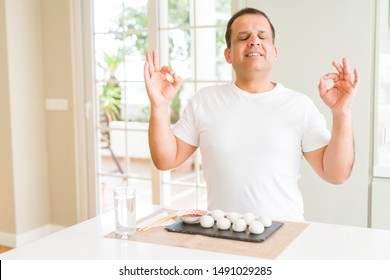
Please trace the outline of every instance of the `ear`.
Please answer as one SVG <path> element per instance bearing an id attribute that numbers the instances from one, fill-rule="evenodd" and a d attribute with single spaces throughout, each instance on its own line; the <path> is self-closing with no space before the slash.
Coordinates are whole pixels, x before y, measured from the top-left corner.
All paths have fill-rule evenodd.
<path id="1" fill-rule="evenodd" d="M 225 61 L 226 59 L 227 63 L 231 64 L 230 55 L 230 49 L 228 48 L 227 47 L 224 51 Z"/>
<path id="2" fill-rule="evenodd" d="M 278 50 L 276 46 L 274 46 L 275 56 L 276 59 L 278 55 Z"/>

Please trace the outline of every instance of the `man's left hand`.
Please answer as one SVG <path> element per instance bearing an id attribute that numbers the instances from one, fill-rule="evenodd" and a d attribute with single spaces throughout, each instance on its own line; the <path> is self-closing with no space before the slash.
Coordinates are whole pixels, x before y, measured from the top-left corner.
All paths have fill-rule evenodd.
<path id="1" fill-rule="evenodd" d="M 342 65 L 334 61 L 333 60 L 332 64 L 336 69 L 338 73 L 328 73 L 321 77 L 318 87 L 319 92 L 322 99 L 325 103 L 331 109 L 333 114 L 350 114 L 351 112 L 353 101 L 357 92 L 358 87 L 359 83 L 359 74 L 357 70 L 358 69 L 354 69 L 354 79 L 352 82 L 352 76 L 348 67 L 348 62 L 346 58 L 342 58 Z M 334 86 L 328 89 L 326 85 L 326 80 L 333 80 Z"/>

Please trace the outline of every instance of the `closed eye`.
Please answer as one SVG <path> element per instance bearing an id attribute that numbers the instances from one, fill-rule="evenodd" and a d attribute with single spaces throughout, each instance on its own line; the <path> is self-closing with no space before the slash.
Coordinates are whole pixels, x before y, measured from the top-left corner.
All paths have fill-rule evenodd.
<path id="1" fill-rule="evenodd" d="M 238 35 L 238 40 L 240 41 L 244 41 L 249 39 L 251 36 L 252 35 L 247 32 L 240 32 L 239 37 Z M 264 40 L 268 39 L 268 37 L 265 33 L 267 32 L 264 31 L 260 31 L 259 33 L 258 31 L 257 37 L 262 40 Z"/>

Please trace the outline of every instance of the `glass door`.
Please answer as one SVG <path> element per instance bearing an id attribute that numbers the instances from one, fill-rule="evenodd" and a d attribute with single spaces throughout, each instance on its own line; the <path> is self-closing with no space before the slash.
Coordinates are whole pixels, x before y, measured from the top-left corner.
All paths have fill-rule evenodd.
<path id="1" fill-rule="evenodd" d="M 171 104 L 171 119 L 172 125 L 176 122 L 190 98 L 203 86 L 229 82 L 232 75 L 230 66 L 224 61 L 223 52 L 225 47 L 224 36 L 225 26 L 231 14 L 231 0 L 141 0 L 137 1 L 123 0 L 93 0 L 93 41 L 94 75 L 95 123 L 94 128 L 96 147 L 96 173 L 100 212 L 104 212 L 113 209 L 112 191 L 114 187 L 126 181 L 137 188 L 137 203 L 152 203 L 175 208 L 206 208 L 206 192 L 202 172 L 201 158 L 198 152 L 180 167 L 172 171 L 158 172 L 151 161 L 148 143 L 149 101 L 144 87 L 143 72 L 146 51 L 156 48 L 160 51 L 161 64 L 171 65 L 184 80 L 181 90 Z"/>

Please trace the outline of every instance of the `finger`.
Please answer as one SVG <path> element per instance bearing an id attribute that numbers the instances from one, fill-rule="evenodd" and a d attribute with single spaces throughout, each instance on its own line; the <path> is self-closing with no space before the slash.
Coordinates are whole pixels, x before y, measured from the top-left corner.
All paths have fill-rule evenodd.
<path id="1" fill-rule="evenodd" d="M 172 76 L 175 74 L 175 71 L 171 68 L 167 66 L 163 66 L 161 69 L 161 73 L 166 74 L 168 74 Z"/>
<path id="2" fill-rule="evenodd" d="M 322 78 L 321 76 L 320 81 L 318 86 L 318 90 L 319 92 L 321 97 L 325 95 L 327 91 L 326 84 L 326 82 L 323 76 Z"/>
<path id="3" fill-rule="evenodd" d="M 151 75 L 155 70 L 153 62 L 152 55 L 153 55 L 152 52 L 147 52 L 146 54 L 146 58 L 148 63 L 149 69 L 149 74 Z"/>
<path id="4" fill-rule="evenodd" d="M 350 83 L 351 79 L 350 71 L 349 69 L 347 57 L 346 59 L 345 56 L 342 60 L 343 66 L 343 71 L 344 77 L 343 75 L 344 80 L 349 81 Z"/>
<path id="5" fill-rule="evenodd" d="M 159 69 L 160 69 L 159 62 L 159 60 L 158 53 L 156 49 L 154 49 L 153 52 L 153 60 L 154 66 L 156 70 Z"/>
<path id="6" fill-rule="evenodd" d="M 146 83 L 149 82 L 150 78 L 149 65 L 149 63 L 147 62 L 145 62 L 144 67 L 144 79 Z"/>
<path id="7" fill-rule="evenodd" d="M 339 75 L 343 75 L 343 69 L 341 65 L 335 61 L 332 61 L 332 65 L 335 67 L 339 74 Z"/>
<path id="8" fill-rule="evenodd" d="M 356 89 L 358 86 L 360 82 L 360 75 L 357 69 L 355 67 L 354 72 L 355 79 L 354 77 L 353 87 Z"/>
<path id="9" fill-rule="evenodd" d="M 336 82 L 340 80 L 340 74 L 334 73 L 329 73 L 325 74 L 322 78 L 325 80 L 333 80 L 333 82 Z"/>
<path id="10" fill-rule="evenodd" d="M 181 77 L 179 77 L 175 72 L 173 76 L 173 82 L 172 84 L 176 90 L 177 89 L 180 87 L 182 81 Z"/>

